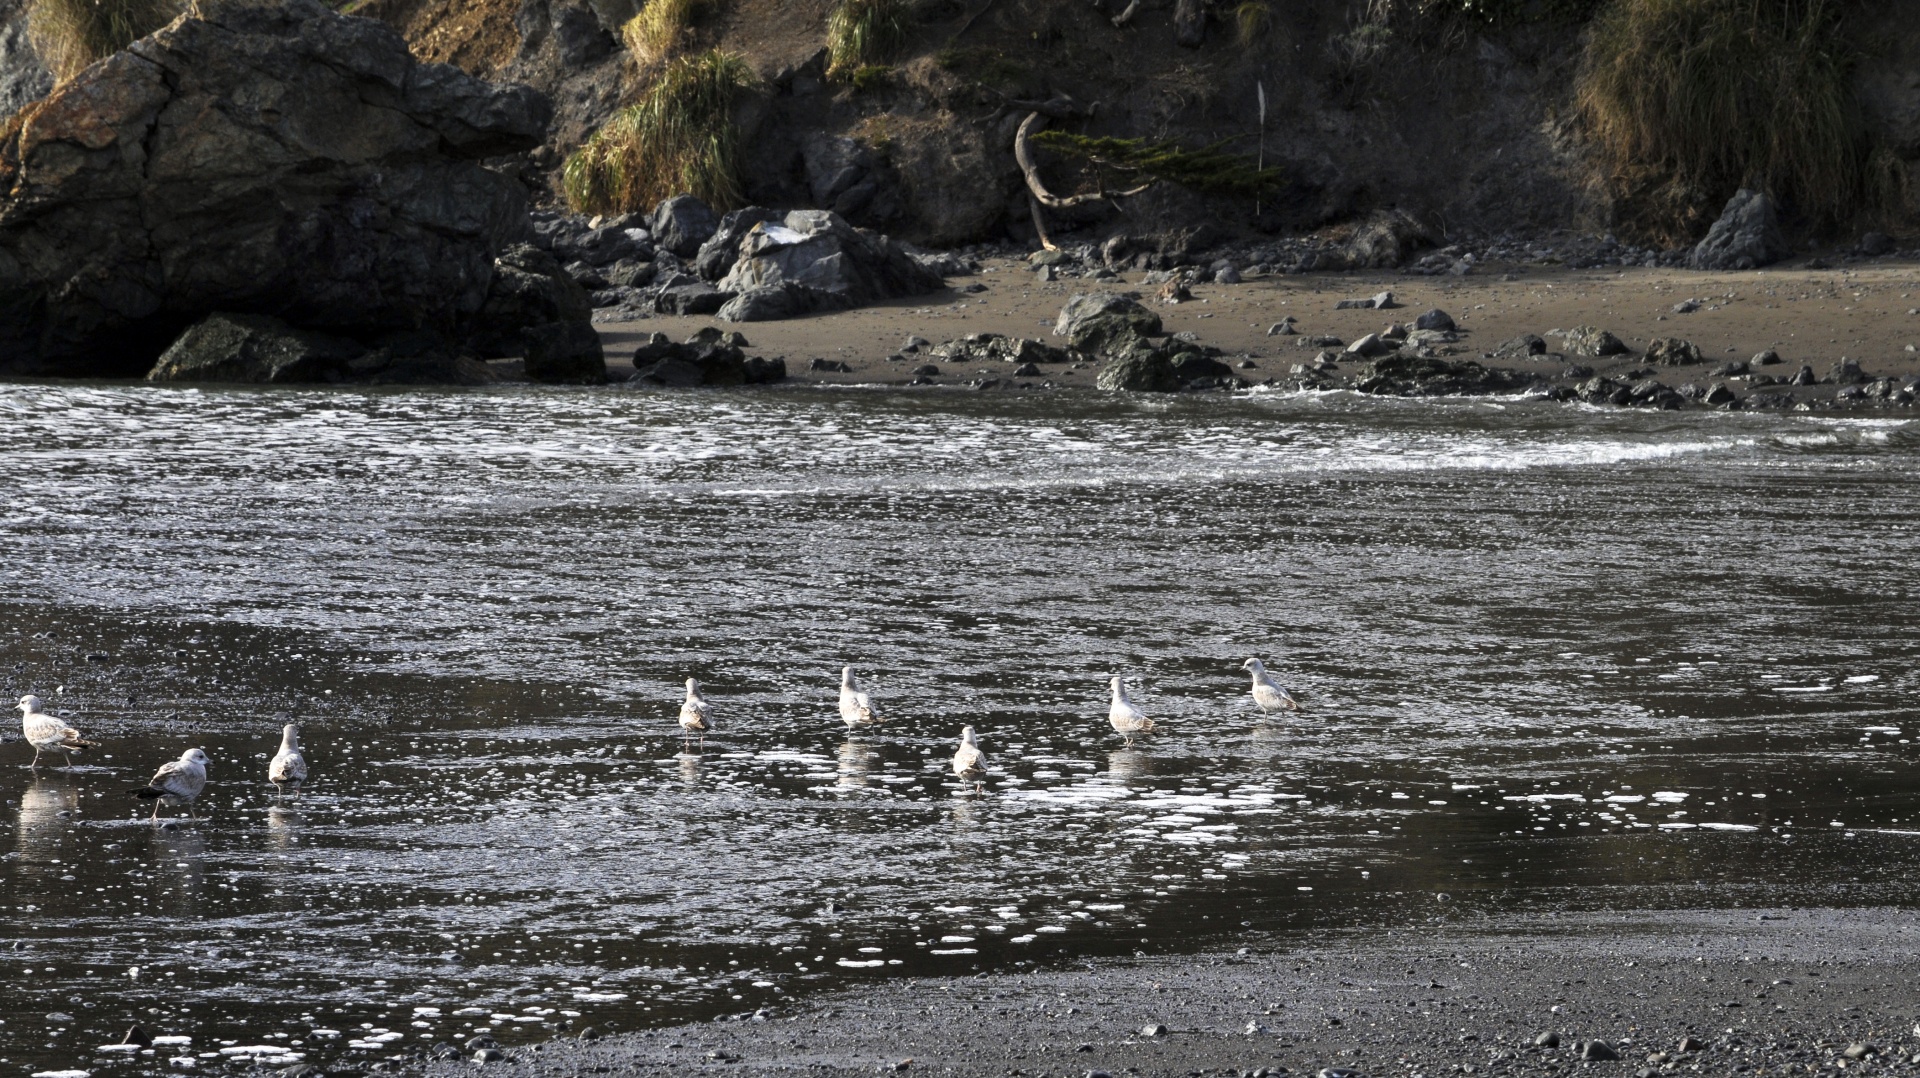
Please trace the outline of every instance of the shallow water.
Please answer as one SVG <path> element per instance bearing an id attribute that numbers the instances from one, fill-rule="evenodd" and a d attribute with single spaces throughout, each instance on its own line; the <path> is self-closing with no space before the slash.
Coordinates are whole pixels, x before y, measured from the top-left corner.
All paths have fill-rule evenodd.
<path id="1" fill-rule="evenodd" d="M 0 749 L 0 873 L 10 914 L 0 932 L 0 1065 L 26 1073 L 218 1070 L 261 1060 L 357 1067 L 491 1029 L 502 1042 L 745 1012 L 852 980 L 1205 947 L 1512 910 L 1907 903 L 1920 899 L 1912 627 L 1920 424 L 1785 415 L 1648 414 L 1505 402 L 1374 402 L 1267 394 L 1140 401 L 853 390 L 671 395 L 622 392 L 333 393 L 14 385 L 3 388 L 0 692 L 42 694 L 103 747 L 31 775 L 17 729 Z M 193 744 L 215 760 L 201 820 L 157 830 L 125 791 Z M 1262 655 L 1307 705 L 1300 718 L 1261 726 L 1239 666 Z M 286 721 L 303 722 L 314 780 L 278 804 L 264 768 Z M 1124 674 L 1160 730 L 1129 749 L 1105 726 L 1105 681 Z M 837 671 L 853 662 L 889 719 L 850 737 L 835 714 Z M 686 676 L 706 682 L 721 730 L 689 750 L 672 720 Z M 996 772 L 980 794 L 945 771 L 956 733 L 975 724 Z M 99 1051 L 133 1025 L 177 1039 L 147 1053 Z"/>

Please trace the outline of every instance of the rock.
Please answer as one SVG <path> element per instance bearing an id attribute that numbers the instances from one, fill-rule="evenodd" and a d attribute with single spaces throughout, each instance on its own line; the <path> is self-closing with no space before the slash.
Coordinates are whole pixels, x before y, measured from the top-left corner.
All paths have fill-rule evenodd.
<path id="1" fill-rule="evenodd" d="M 484 158 L 532 149 L 543 140 L 551 107 L 527 87 L 495 87 L 448 66 L 416 63 L 401 36 L 375 20 L 340 16 L 316 0 L 206 0 L 167 27 L 89 68 L 22 113 L 0 142 L 0 373 L 131 376 L 149 369 L 179 329 L 216 312 L 267 312 L 294 327 L 365 339 L 426 324 L 459 343 L 485 301 L 496 254 L 528 235 L 525 192 L 517 181 L 482 166 Z"/>
<path id="2" fill-rule="evenodd" d="M 606 367 L 603 348 L 598 334 L 588 321 L 565 321 L 524 328 L 521 332 L 524 343 L 524 369 L 528 378 L 543 383 L 598 384 L 606 381 Z"/>
<path id="3" fill-rule="evenodd" d="M 907 253 L 909 258 L 922 268 L 935 275 L 943 278 L 978 274 L 981 270 L 978 261 L 950 252 L 925 252 L 909 249 Z"/>
<path id="4" fill-rule="evenodd" d="M 1113 293 L 1096 293 L 1072 296 L 1061 310 L 1053 329 L 1054 335 L 1066 337 L 1071 347 L 1078 351 L 1096 354 L 1109 354 L 1128 347 L 1138 339 L 1161 336 L 1163 332 L 1161 318 L 1133 298 Z"/>
<path id="5" fill-rule="evenodd" d="M 1676 1051 L 1683 1053 L 1689 1053 L 1703 1051 L 1708 1047 L 1706 1043 L 1692 1036 L 1683 1036 L 1677 1046 Z"/>
<path id="6" fill-rule="evenodd" d="M 1140 1031 L 1140 1035 L 1146 1037 L 1160 1037 L 1168 1035 L 1170 1031 L 1164 1024 L 1155 1023 L 1144 1026 Z"/>
<path id="7" fill-rule="evenodd" d="M 1644 362 L 1657 365 L 1676 366 L 1697 364 L 1706 361 L 1699 348 L 1690 342 L 1676 338 L 1657 338 L 1650 343 L 1643 357 Z"/>
<path id="8" fill-rule="evenodd" d="M 650 231 L 657 246 L 684 259 L 694 258 L 704 243 L 716 234 L 720 222 L 711 208 L 692 194 L 680 194 L 662 201 L 650 216 Z"/>
<path id="9" fill-rule="evenodd" d="M 1868 257 L 1880 257 L 1893 253 L 1896 248 L 1894 240 L 1887 233 L 1876 231 L 1869 231 L 1862 237 L 1856 249 L 1862 255 Z"/>
<path id="10" fill-rule="evenodd" d="M 1295 319 L 1290 316 L 1281 321 L 1271 324 L 1267 331 L 1267 336 L 1284 335 L 1292 335 L 1296 333 L 1295 326 Z"/>
<path id="11" fill-rule="evenodd" d="M 1175 305 L 1195 299 L 1183 277 L 1176 276 L 1162 283 L 1155 297 L 1165 305 Z"/>
<path id="12" fill-rule="evenodd" d="M 1213 270 L 1212 278 L 1215 283 L 1222 284 L 1242 284 L 1244 279 L 1238 269 L 1230 265 Z"/>
<path id="13" fill-rule="evenodd" d="M 675 344 L 663 333 L 654 333 L 633 355 L 634 381 L 676 388 L 699 386 L 734 386 L 774 382 L 786 378 L 785 360 L 761 360 L 744 357 L 745 339 L 738 334 L 724 334 L 716 328 L 707 327 L 680 344 Z"/>
<path id="14" fill-rule="evenodd" d="M 1783 360 L 1776 351 L 1769 349 L 1758 353 L 1749 360 L 1750 365 L 1756 367 L 1782 364 Z"/>
<path id="15" fill-rule="evenodd" d="M 275 384 L 344 381 L 348 375 L 348 362 L 366 353 L 366 347 L 353 340 L 296 329 L 271 316 L 215 314 L 199 322 L 182 334 L 148 372 L 146 380 L 160 382 L 210 382 Z"/>
<path id="16" fill-rule="evenodd" d="M 0 0 L 0 119 L 9 116 L 33 101 L 40 99 L 53 89 L 53 79 L 38 55 L 27 31 L 28 4 L 23 0 Z"/>
<path id="17" fill-rule="evenodd" d="M 802 210 L 787 213 L 779 223 L 756 223 L 740 242 L 740 257 L 719 285 L 724 291 L 744 292 L 754 288 L 793 284 L 835 297 L 833 302 L 843 307 L 861 306 L 882 300 L 937 291 L 944 285 L 940 278 L 911 259 L 900 246 L 884 236 L 854 228 L 842 218 L 828 211 Z"/>
<path id="18" fill-rule="evenodd" d="M 706 282 L 686 274 L 676 274 L 661 284 L 654 300 L 655 309 L 660 313 L 687 316 L 714 314 L 736 296 L 735 292 L 717 288 Z"/>
<path id="19" fill-rule="evenodd" d="M 930 347 L 928 354 L 931 358 L 955 363 L 1004 361 L 1019 364 L 1051 364 L 1072 362 L 1075 357 L 1071 352 L 1035 340 L 1014 338 L 992 333 L 978 333 Z"/>
<path id="20" fill-rule="evenodd" d="M 498 1048 L 498 1042 L 490 1036 L 482 1034 L 469 1039 L 465 1043 L 465 1048 L 469 1051 L 477 1051 L 489 1048 Z"/>
<path id="21" fill-rule="evenodd" d="M 1580 355 L 1603 356 L 1627 353 L 1628 349 L 1620 340 L 1608 331 L 1589 326 L 1579 326 L 1564 333 L 1563 340 L 1567 351 Z"/>
<path id="22" fill-rule="evenodd" d="M 1096 386 L 1102 390 L 1144 392 L 1174 392 L 1181 388 L 1180 379 L 1167 354 L 1144 344 L 1140 346 L 1120 353 L 1108 361 L 1096 374 Z"/>
<path id="23" fill-rule="evenodd" d="M 716 317 L 729 322 L 778 321 L 821 310 L 839 309 L 845 305 L 834 295 L 789 282 L 777 285 L 752 288 L 733 296 L 718 308 Z"/>
<path id="24" fill-rule="evenodd" d="M 1852 1042 L 1842 1053 L 1844 1058 L 1855 1061 L 1867 1058 L 1878 1054 L 1878 1048 L 1863 1042 Z"/>
<path id="25" fill-rule="evenodd" d="M 711 235 L 704 241 L 693 256 L 688 268 L 705 280 L 716 282 L 724 278 L 731 270 L 740 256 L 741 243 L 756 225 L 779 222 L 783 216 L 780 212 L 759 207 L 750 207 L 732 211 L 720 219 Z"/>
<path id="26" fill-rule="evenodd" d="M 1428 396 L 1495 393 L 1511 391 L 1532 383 L 1532 377 L 1511 371 L 1486 367 L 1472 361 L 1456 361 L 1436 357 L 1412 355 L 1400 352 L 1377 359 L 1357 381 L 1355 388 L 1362 393 L 1403 396 Z"/>
<path id="27" fill-rule="evenodd" d="M 577 1035 L 579 1040 L 586 1041 L 594 1041 L 602 1038 L 602 1033 L 595 1027 L 590 1025 L 581 1029 Z"/>
<path id="28" fill-rule="evenodd" d="M 1698 270 L 1738 270 L 1762 267 L 1788 257 L 1792 253 L 1779 228 L 1775 206 L 1768 195 L 1741 188 L 1726 204 L 1721 215 L 1688 257 L 1688 266 Z"/>
<path id="29" fill-rule="evenodd" d="M 922 377 L 926 378 L 937 377 L 941 374 L 941 370 L 937 365 L 931 364 L 923 364 L 911 370 L 911 374 L 915 377 Z"/>
<path id="30" fill-rule="evenodd" d="M 654 280 L 658 267 L 655 263 L 631 258 L 623 258 L 602 269 L 602 276 L 609 286 L 627 289 L 636 289 L 644 287 Z"/>
<path id="31" fill-rule="evenodd" d="M 1626 403 L 1632 406 L 1655 408 L 1665 410 L 1674 410 L 1686 407 L 1687 399 L 1677 391 L 1655 380 L 1645 380 L 1630 387 Z"/>
<path id="32" fill-rule="evenodd" d="M 473 1053 L 471 1058 L 478 1063 L 486 1063 L 499 1062 L 505 1058 L 504 1052 L 497 1048 L 486 1048 Z"/>
<path id="33" fill-rule="evenodd" d="M 1394 351 L 1394 347 L 1377 334 L 1367 334 L 1357 339 L 1346 347 L 1345 351 L 1348 356 L 1371 358 Z"/>
<path id="34" fill-rule="evenodd" d="M 1827 380 L 1838 385 L 1855 385 L 1867 383 L 1871 380 L 1861 367 L 1857 360 L 1844 357 L 1830 368 Z"/>
<path id="35" fill-rule="evenodd" d="M 1431 243 L 1427 230 L 1403 211 L 1391 210 L 1377 213 L 1358 228 L 1342 250 L 1340 260 L 1350 268 L 1395 268 L 1404 263 L 1416 249 Z"/>
<path id="36" fill-rule="evenodd" d="M 483 304 L 469 336 L 481 356 L 505 356 L 521 354 L 525 346 L 524 329 L 560 323 L 590 323 L 594 300 L 561 267 L 552 255 L 529 244 L 509 245 L 493 262 L 493 272 Z"/>
<path id="37" fill-rule="evenodd" d="M 1348 309 L 1387 309 L 1397 306 L 1392 292 L 1383 292 L 1364 299 L 1348 299 L 1338 301 L 1335 306 L 1335 310 Z"/>
<path id="38" fill-rule="evenodd" d="M 1190 385 L 1202 382 L 1220 384 L 1237 385 L 1239 380 L 1234 376 L 1231 368 L 1226 364 L 1201 352 L 1187 352 L 1171 358 L 1175 374 L 1181 382 Z"/>
<path id="39" fill-rule="evenodd" d="M 833 373 L 852 373 L 853 368 L 845 362 L 816 357 L 809 363 L 809 370 L 814 372 Z"/>
<path id="40" fill-rule="evenodd" d="M 304 1063 L 299 1063 L 275 1069 L 274 1073 L 281 1078 L 325 1078 L 326 1071 L 317 1065 Z M 457 1049 L 449 1048 L 445 1050 L 452 1052 L 455 1059 L 465 1058 Z"/>
<path id="41" fill-rule="evenodd" d="M 1818 379 L 1811 367 L 1807 365 L 1802 365 L 1797 372 L 1788 379 L 1786 384 L 1797 386 L 1810 386 L 1818 383 Z"/>
<path id="42" fill-rule="evenodd" d="M 1549 1031 L 1540 1033 L 1534 1038 L 1533 1043 L 1536 1047 L 1554 1048 L 1560 1046 L 1561 1040 L 1556 1032 Z"/>
<path id="43" fill-rule="evenodd" d="M 1735 361 L 1723 362 L 1708 373 L 1714 377 L 1736 377 L 1746 375 L 1750 373 L 1749 361 Z"/>
<path id="44" fill-rule="evenodd" d="M 1016 368 L 1013 372 L 1014 377 L 1040 377 L 1044 373 L 1038 365 L 1033 363 L 1025 363 Z"/>
<path id="45" fill-rule="evenodd" d="M 1456 322 L 1444 311 L 1436 308 L 1428 311 L 1416 318 L 1414 328 L 1418 330 L 1427 330 L 1449 332 L 1456 330 Z M 1544 352 L 1544 341 L 1541 348 Z"/>
<path id="46" fill-rule="evenodd" d="M 1522 357 L 1542 355 L 1547 351 L 1545 339 L 1535 334 L 1524 334 L 1501 343 L 1495 350 L 1495 355 Z"/>
<path id="47" fill-rule="evenodd" d="M 753 385 L 771 384 L 786 380 L 788 374 L 784 357 L 746 357 L 743 362 L 746 384 Z"/>
<path id="48" fill-rule="evenodd" d="M 925 338 L 915 335 L 909 335 L 899 350 L 902 354 L 913 354 L 930 347 L 932 343 Z"/>
<path id="49" fill-rule="evenodd" d="M 1582 1060 L 1589 1061 L 1606 1061 L 1617 1060 L 1621 1058 L 1618 1052 L 1606 1042 L 1601 1040 L 1589 1040 L 1580 1044 L 1579 1055 Z"/>
<path id="50" fill-rule="evenodd" d="M 1699 310 L 1701 305 L 1697 300 L 1689 299 L 1676 304 L 1671 308 L 1674 313 L 1681 314 L 1686 314 L 1693 313 Z"/>
<path id="51" fill-rule="evenodd" d="M 1738 396 L 1723 382 L 1715 382 L 1710 384 L 1706 391 L 1700 398 L 1702 403 L 1713 405 L 1729 404 L 1738 400 Z"/>

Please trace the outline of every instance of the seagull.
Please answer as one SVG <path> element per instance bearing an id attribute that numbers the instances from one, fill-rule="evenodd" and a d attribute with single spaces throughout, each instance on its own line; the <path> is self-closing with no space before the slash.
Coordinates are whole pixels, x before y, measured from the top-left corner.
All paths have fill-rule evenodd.
<path id="1" fill-rule="evenodd" d="M 155 801 L 152 819 L 157 820 L 158 810 L 163 802 L 170 801 L 186 805 L 189 817 L 193 816 L 191 805 L 204 789 L 207 779 L 206 769 L 209 759 L 202 749 L 193 748 L 184 752 L 179 759 L 162 765 L 146 788 L 129 791 L 138 797 Z"/>
<path id="2" fill-rule="evenodd" d="M 983 789 L 983 781 L 990 771 L 987 758 L 979 747 L 974 727 L 967 724 L 961 732 L 960 744 L 952 761 L 952 769 L 956 776 L 965 781 L 974 781 L 976 793 Z"/>
<path id="3" fill-rule="evenodd" d="M 293 723 L 283 726 L 283 735 L 280 748 L 269 764 L 269 781 L 275 785 L 278 793 L 284 794 L 284 785 L 290 783 L 297 787 L 304 782 L 308 774 L 308 767 L 299 744 L 299 727 Z"/>
<path id="4" fill-rule="evenodd" d="M 79 732 L 60 719 L 43 711 L 41 699 L 33 694 L 22 697 L 15 707 L 23 713 L 22 726 L 25 738 L 36 750 L 30 768 L 36 771 L 41 753 L 46 750 L 60 751 L 67 755 L 68 767 L 73 766 L 72 752 L 84 747 L 97 747 L 97 743 L 81 739 Z"/>
<path id="5" fill-rule="evenodd" d="M 1112 696 L 1109 719 L 1115 731 L 1123 735 L 1127 746 L 1131 746 L 1135 735 L 1154 731 L 1155 725 L 1129 698 L 1121 678 L 1115 677 L 1110 680 Z"/>
<path id="6" fill-rule="evenodd" d="M 849 727 L 878 724 L 881 717 L 870 696 L 857 687 L 852 666 L 843 667 L 839 701 L 839 710 L 844 723 Z"/>
<path id="7" fill-rule="evenodd" d="M 696 679 L 688 678 L 686 684 L 687 693 L 679 714 L 679 722 L 685 732 L 683 739 L 694 733 L 701 734 L 701 745 L 704 746 L 704 734 L 715 729 L 712 708 L 700 693 L 700 685 Z"/>
<path id="8" fill-rule="evenodd" d="M 1250 658 L 1243 665 L 1243 669 L 1250 671 L 1252 680 L 1251 693 L 1254 700 L 1264 715 L 1276 711 L 1300 711 L 1299 705 L 1291 693 L 1277 682 L 1258 658 Z"/>

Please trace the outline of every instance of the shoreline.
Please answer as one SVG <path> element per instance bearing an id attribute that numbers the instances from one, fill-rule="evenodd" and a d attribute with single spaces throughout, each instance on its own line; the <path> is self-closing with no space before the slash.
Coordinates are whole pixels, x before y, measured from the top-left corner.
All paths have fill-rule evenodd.
<path id="1" fill-rule="evenodd" d="M 1806 1073 L 1868 1067 L 1875 1073 L 1920 1073 L 1920 1040 L 1908 987 L 1919 936 L 1907 910 L 1873 909 L 1742 909 L 1517 915 L 1476 922 L 1430 916 L 1427 927 L 1344 931 L 1334 940 L 1299 947 L 1282 938 L 1190 956 L 1068 961 L 1076 967 L 876 982 L 807 999 L 779 1011 L 616 1034 L 574 1035 L 501 1053 L 518 1074 L 571 1076 L 589 1073 L 864 1074 L 898 1072 L 965 1076 L 1267 1074 L 1433 1075 L 1442 1073 L 1655 1075 L 1702 1072 Z M 474 1064 L 449 1060 L 425 1066 L 435 1074 Z"/>

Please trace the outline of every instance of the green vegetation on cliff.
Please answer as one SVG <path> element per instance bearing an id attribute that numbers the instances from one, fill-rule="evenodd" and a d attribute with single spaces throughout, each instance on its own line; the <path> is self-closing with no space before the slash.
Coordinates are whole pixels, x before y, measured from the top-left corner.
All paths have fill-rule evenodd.
<path id="1" fill-rule="evenodd" d="M 749 65 L 739 56 L 716 49 L 672 61 L 661 72 L 638 103 L 615 115 L 566 161 L 562 178 L 563 193 L 577 212 L 616 213 L 645 209 L 674 194 L 692 193 L 718 209 L 737 207 L 743 199 L 739 174 L 739 137 L 733 114 L 742 93 L 758 81 Z"/>
<path id="2" fill-rule="evenodd" d="M 828 18 L 828 75 L 835 78 L 849 78 L 864 69 L 893 59 L 907 41 L 910 12 L 907 0 L 840 0 Z"/>
<path id="3" fill-rule="evenodd" d="M 1626 201 L 1652 202 L 1640 211 L 1678 239 L 1697 228 L 1678 205 L 1691 196 L 1713 211 L 1735 188 L 1762 188 L 1782 197 L 1811 222 L 1842 222 L 1881 198 L 1871 177 L 1872 151 L 1848 84 L 1852 52 L 1838 31 L 1839 14 L 1832 0 L 1614 0 L 1593 20 L 1577 103 L 1609 182 Z M 1646 194 L 1662 184 L 1677 184 L 1677 194 Z"/>
<path id="4" fill-rule="evenodd" d="M 1273 197 L 1284 184 L 1277 169 L 1260 169 L 1253 157 L 1225 152 L 1217 145 L 1191 151 L 1169 142 L 1079 135 L 1055 130 L 1038 132 L 1031 138 L 1034 144 L 1050 151 L 1126 175 L 1131 183 L 1143 178 L 1170 182 L 1201 193 L 1246 198 Z"/>
<path id="5" fill-rule="evenodd" d="M 622 26 L 622 39 L 635 58 L 644 64 L 662 61 L 681 49 L 689 39 L 694 23 L 718 10 L 719 0 L 647 0 L 643 8 Z"/>
<path id="6" fill-rule="evenodd" d="M 66 81 L 97 60 L 118 51 L 172 21 L 183 9 L 176 0 L 34 0 L 28 15 L 29 32 L 38 55 L 57 80 Z"/>

